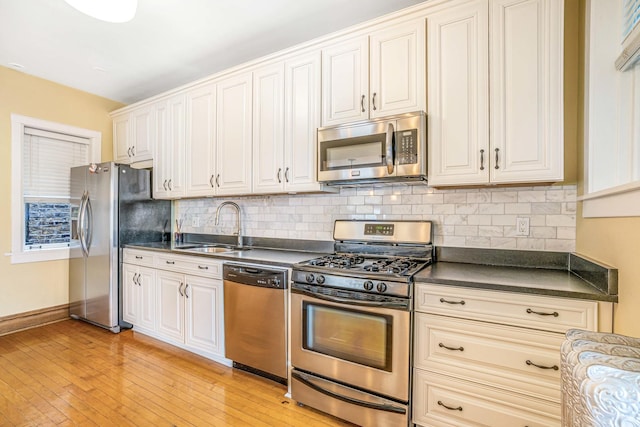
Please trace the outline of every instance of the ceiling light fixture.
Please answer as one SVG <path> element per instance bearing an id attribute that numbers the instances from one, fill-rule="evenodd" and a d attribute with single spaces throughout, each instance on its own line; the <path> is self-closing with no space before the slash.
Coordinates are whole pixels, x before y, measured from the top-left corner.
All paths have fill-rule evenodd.
<path id="1" fill-rule="evenodd" d="M 70 5 L 79 11 L 94 18 L 107 22 L 118 23 L 123 23 L 132 20 L 135 15 L 137 7 L 137 0 L 64 0 Z"/>

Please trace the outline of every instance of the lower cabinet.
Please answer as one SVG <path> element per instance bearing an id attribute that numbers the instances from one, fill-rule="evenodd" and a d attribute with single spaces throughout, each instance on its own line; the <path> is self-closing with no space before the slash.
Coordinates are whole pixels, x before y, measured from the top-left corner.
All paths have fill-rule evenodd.
<path id="1" fill-rule="evenodd" d="M 567 329 L 576 328 L 611 332 L 612 303 L 474 289 L 433 284 L 417 284 L 415 305 L 413 403 L 413 422 L 420 426 L 559 426 L 561 421 L 560 347 Z"/>
<path id="2" fill-rule="evenodd" d="M 135 252 L 139 256 L 143 255 L 147 265 L 150 258 L 154 260 L 151 267 L 134 264 L 138 258 L 126 256 L 129 249 L 125 249 L 125 261 L 122 270 L 123 302 L 123 319 L 134 325 L 134 330 L 146 334 L 222 363 L 231 364 L 224 356 L 224 309 L 223 286 L 221 278 L 221 262 L 210 258 L 168 254 L 161 252 Z"/>

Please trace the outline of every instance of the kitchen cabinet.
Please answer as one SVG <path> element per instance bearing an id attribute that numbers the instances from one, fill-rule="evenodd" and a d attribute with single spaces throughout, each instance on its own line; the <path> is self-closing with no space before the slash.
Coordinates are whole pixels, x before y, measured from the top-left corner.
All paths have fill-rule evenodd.
<path id="1" fill-rule="evenodd" d="M 228 195 L 247 194 L 251 193 L 252 143 L 252 72 L 247 72 L 228 77 L 217 82 L 216 129 L 216 173 L 215 182 L 217 195 Z"/>
<path id="2" fill-rule="evenodd" d="M 113 122 L 113 138 L 114 160 L 119 163 L 129 164 L 141 161 L 151 160 L 153 156 L 153 149 L 156 132 L 155 125 L 155 111 L 153 106 L 145 106 L 133 110 L 130 112 L 114 117 Z"/>
<path id="3" fill-rule="evenodd" d="M 169 254 L 156 255 L 156 278 L 158 293 L 157 330 L 159 338 L 183 347 L 194 352 L 210 358 L 224 358 L 224 311 L 223 288 L 221 277 L 221 261 L 201 257 L 193 257 Z"/>
<path id="4" fill-rule="evenodd" d="M 369 35 L 343 41 L 322 48 L 322 86 L 323 94 L 322 125 L 326 126 L 425 109 L 424 82 L 425 78 L 424 61 L 425 56 L 424 35 L 424 20 L 418 20 L 381 29 Z"/>
<path id="5" fill-rule="evenodd" d="M 316 132 L 320 124 L 320 63 L 321 57 L 319 51 L 312 51 L 302 55 L 297 55 L 286 60 L 254 71 L 254 89 L 253 194 L 316 191 L 334 191 L 319 183 L 316 178 Z"/>
<path id="6" fill-rule="evenodd" d="M 560 425 L 560 349 L 566 330 L 572 328 L 610 332 L 612 327 L 612 303 L 486 290 L 418 283 L 416 287 L 414 342 L 414 395 L 413 422 L 420 426 L 443 425 L 478 425 L 477 419 L 501 420 L 504 425 L 532 425 L 541 426 Z"/>
<path id="7" fill-rule="evenodd" d="M 215 165 L 216 159 L 215 152 L 216 144 L 215 135 L 216 105 L 216 84 L 209 83 L 188 91 L 186 95 L 186 124 L 185 169 L 186 178 L 185 187 L 185 194 L 190 197 L 196 197 L 211 196 L 215 194 L 215 182 L 216 172 Z"/>
<path id="8" fill-rule="evenodd" d="M 156 305 L 156 294 L 155 273 L 152 268 L 125 263 L 123 263 L 122 270 L 123 302 L 123 320 L 136 326 L 136 330 L 140 329 L 148 331 L 155 331 Z"/>
<path id="9" fill-rule="evenodd" d="M 154 198 L 161 199 L 175 199 L 185 196 L 185 147 L 186 99 L 185 94 L 178 94 L 157 105 L 156 110 L 157 136 L 156 156 L 154 156 Z"/>
<path id="10" fill-rule="evenodd" d="M 563 180 L 563 21 L 564 1 L 551 0 L 477 0 L 427 15 L 428 106 L 429 182 L 432 186 L 543 182 Z"/>

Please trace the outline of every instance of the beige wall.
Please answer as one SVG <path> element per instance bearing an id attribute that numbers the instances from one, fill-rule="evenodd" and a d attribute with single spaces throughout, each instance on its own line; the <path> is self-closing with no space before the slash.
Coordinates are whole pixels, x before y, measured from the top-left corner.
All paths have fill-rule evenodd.
<path id="1" fill-rule="evenodd" d="M 17 313 L 68 303 L 68 261 L 56 261 L 36 263 L 11 264 L 10 256 L 5 255 L 11 252 L 11 124 L 10 117 L 12 113 L 94 130 L 102 132 L 102 160 L 112 160 L 112 124 L 108 112 L 123 106 L 119 103 L 28 75 L 0 66 L 0 201 L 0 295 L 0 317 Z"/>
<path id="2" fill-rule="evenodd" d="M 582 204 L 578 203 L 576 246 L 577 252 L 618 268 L 619 278 L 619 300 L 614 313 L 614 329 L 616 333 L 640 337 L 640 273 L 640 217 L 620 218 L 604 218 L 588 219 L 582 218 Z M 578 137 L 579 143 L 577 148 L 578 168 L 578 188 L 579 194 L 583 194 L 584 178 L 584 113 L 581 108 L 578 112 Z M 583 53 L 584 45 L 585 0 L 580 0 L 579 21 L 581 25 L 579 29 L 581 42 L 580 51 L 580 70 L 584 69 L 584 57 Z M 580 73 L 580 80 L 579 105 L 584 105 L 584 73 Z"/>

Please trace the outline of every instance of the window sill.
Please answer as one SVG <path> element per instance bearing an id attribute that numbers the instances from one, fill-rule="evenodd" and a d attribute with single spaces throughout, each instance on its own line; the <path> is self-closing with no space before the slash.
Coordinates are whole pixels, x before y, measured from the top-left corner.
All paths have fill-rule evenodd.
<path id="1" fill-rule="evenodd" d="M 636 181 L 631 183 L 600 191 L 584 195 L 576 199 L 583 202 L 583 212 L 582 217 L 587 218 L 610 217 L 636 217 L 640 216 L 640 181 Z"/>
<path id="2" fill-rule="evenodd" d="M 50 249 L 22 252 L 14 252 L 11 254 L 11 263 L 14 264 L 49 261 L 69 259 L 70 248 L 61 248 L 59 249 Z"/>

